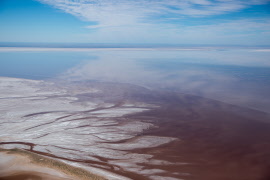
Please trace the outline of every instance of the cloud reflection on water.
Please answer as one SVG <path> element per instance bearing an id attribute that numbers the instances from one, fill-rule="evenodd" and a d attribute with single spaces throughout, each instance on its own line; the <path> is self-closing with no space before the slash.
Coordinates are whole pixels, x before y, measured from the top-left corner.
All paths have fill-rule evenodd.
<path id="1" fill-rule="evenodd" d="M 96 80 L 110 82 L 130 83 L 144 86 L 149 88 L 171 90 L 197 95 L 214 99 L 220 100 L 225 102 L 270 112 L 270 102 L 268 93 L 270 89 L 269 81 L 270 73 L 270 63 L 268 59 L 270 52 L 261 52 L 250 49 L 240 50 L 242 49 L 220 51 L 216 49 L 212 50 L 204 50 L 200 49 L 191 51 L 167 50 L 123 50 L 113 51 L 115 50 L 93 51 L 90 54 L 99 58 L 79 65 L 70 69 L 61 75 L 61 78 L 72 80 Z"/>

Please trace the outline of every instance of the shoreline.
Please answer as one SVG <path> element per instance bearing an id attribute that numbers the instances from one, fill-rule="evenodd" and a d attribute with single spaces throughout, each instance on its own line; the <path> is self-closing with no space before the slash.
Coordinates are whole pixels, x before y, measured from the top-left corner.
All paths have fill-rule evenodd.
<path id="1" fill-rule="evenodd" d="M 30 177 L 36 179 L 43 178 L 41 179 L 56 180 L 61 180 L 66 179 L 66 180 L 70 179 L 71 180 L 75 178 L 79 180 L 105 180 L 106 178 L 94 174 L 82 168 L 72 166 L 63 162 L 27 151 L 19 149 L 4 149 L 0 148 L 0 156 L 3 156 L 0 160 L 1 173 L 0 178 L 9 179 L 18 179 L 24 177 Z"/>

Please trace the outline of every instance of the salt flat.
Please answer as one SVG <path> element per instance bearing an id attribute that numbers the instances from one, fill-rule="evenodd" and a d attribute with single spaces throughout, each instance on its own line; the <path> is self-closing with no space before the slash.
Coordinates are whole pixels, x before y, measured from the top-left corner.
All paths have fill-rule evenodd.
<path id="1" fill-rule="evenodd" d="M 0 125 L 1 129 L 0 138 L 1 143 L 0 147 L 7 149 L 19 148 L 28 150 L 37 153 L 46 154 L 52 157 L 62 159 L 78 162 L 82 162 L 87 161 L 91 162 L 91 167 L 95 167 L 101 169 L 109 169 L 113 168 L 129 170 L 138 174 L 149 176 L 159 174 L 163 170 L 141 171 L 142 166 L 137 164 L 141 162 L 145 164 L 152 162 L 155 158 L 151 155 L 142 153 L 136 153 L 128 150 L 140 149 L 154 147 L 174 141 L 175 138 L 152 136 L 137 136 L 147 129 L 154 127 L 154 125 L 148 122 L 143 122 L 137 119 L 128 118 L 127 115 L 134 114 L 150 110 L 155 105 L 134 102 L 122 103 L 116 102 L 94 101 L 79 101 L 79 94 L 86 92 L 93 95 L 96 93 L 102 94 L 102 90 L 95 87 L 89 88 L 89 93 L 84 89 L 75 91 L 70 88 L 60 88 L 52 82 L 39 81 L 0 77 L 0 92 L 1 96 L 0 113 L 1 120 Z M 114 159 L 111 161 L 104 161 L 107 159 Z M 119 163 L 121 160 L 126 162 Z"/>

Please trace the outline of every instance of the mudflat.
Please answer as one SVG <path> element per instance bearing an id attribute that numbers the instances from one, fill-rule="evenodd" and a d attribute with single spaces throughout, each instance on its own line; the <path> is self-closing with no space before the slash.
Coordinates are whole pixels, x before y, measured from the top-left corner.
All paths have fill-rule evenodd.
<path id="1" fill-rule="evenodd" d="M 0 146 L 4 149 L 22 149 L 28 152 L 61 161 L 75 168 L 80 168 L 95 175 L 109 179 L 135 179 L 146 180 L 151 179 L 155 180 L 162 179 L 173 180 L 177 179 L 196 180 L 266 180 L 270 178 L 269 170 L 270 164 L 270 118 L 269 114 L 216 101 L 196 96 L 176 93 L 155 91 L 129 84 L 88 82 L 75 82 L 71 84 L 56 84 L 40 81 L 6 78 L 1 81 L 6 83 L 1 86 L 3 95 L 1 109 L 3 120 L 0 124 L 3 130 L 0 135 Z M 8 175 L 4 178 L 14 178 L 30 176 L 37 179 L 42 175 L 27 171 L 28 173 Z M 24 87 L 23 93 L 17 87 Z M 60 170 L 60 172 L 71 175 L 64 171 Z M 73 172 L 72 167 L 68 172 Z"/>

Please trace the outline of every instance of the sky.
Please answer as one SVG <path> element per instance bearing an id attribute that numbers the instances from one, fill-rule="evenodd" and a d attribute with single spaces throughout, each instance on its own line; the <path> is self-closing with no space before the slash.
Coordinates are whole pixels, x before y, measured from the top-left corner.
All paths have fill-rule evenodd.
<path id="1" fill-rule="evenodd" d="M 193 45 L 246 45 L 251 46 L 270 45 L 270 0 L 22 0 L 0 0 L 0 42 L 13 42 L 82 43 L 151 44 L 170 44 Z"/>

